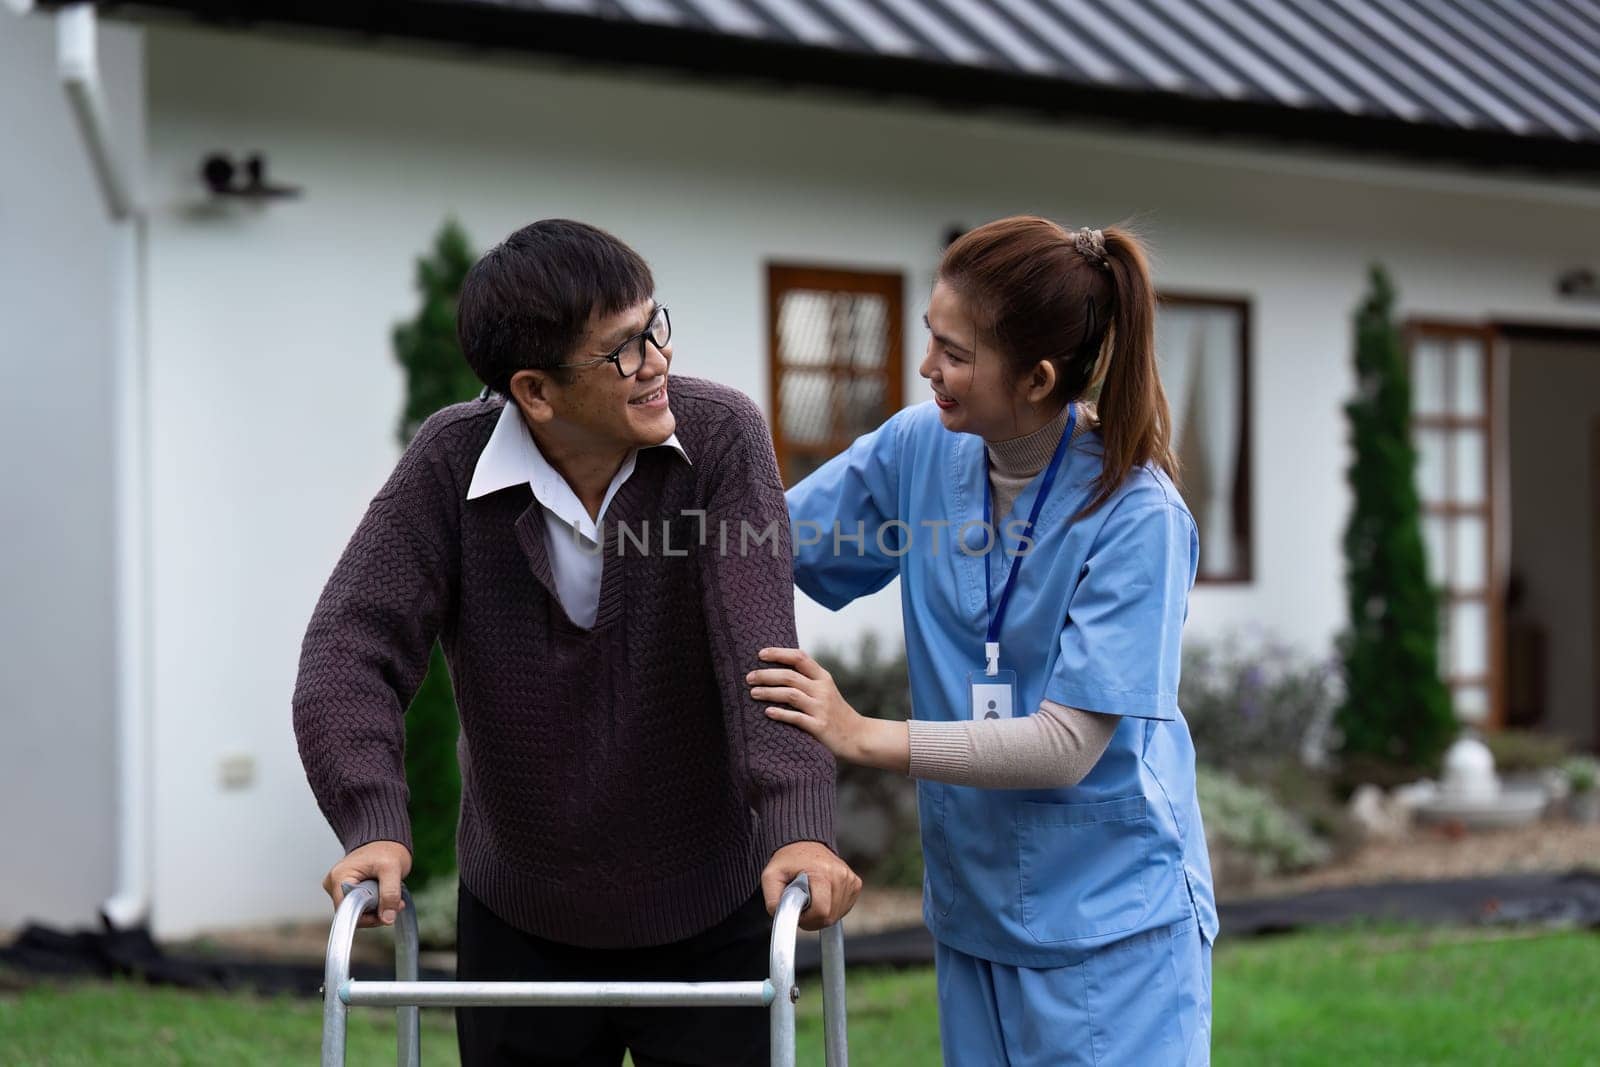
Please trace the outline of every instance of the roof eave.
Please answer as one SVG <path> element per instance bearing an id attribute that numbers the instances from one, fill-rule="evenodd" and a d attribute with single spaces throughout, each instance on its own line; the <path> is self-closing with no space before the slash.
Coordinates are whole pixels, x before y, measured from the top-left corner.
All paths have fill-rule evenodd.
<path id="1" fill-rule="evenodd" d="M 1337 150 L 1409 161 L 1426 161 L 1515 176 L 1600 178 L 1600 142 L 1408 122 L 1394 118 L 1291 107 L 1259 100 L 1230 100 L 1066 81 L 1015 72 L 729 36 L 712 31 L 482 5 L 403 0 L 328 3 L 322 0 L 101 0 L 107 13 L 179 13 L 227 28 L 306 27 L 357 34 L 364 39 L 398 38 L 576 58 L 599 65 L 682 73 L 704 80 L 762 82 L 848 92 L 879 99 L 887 95 L 959 110 L 1004 109 L 1044 118 L 1092 122 L 1097 125 Z"/>

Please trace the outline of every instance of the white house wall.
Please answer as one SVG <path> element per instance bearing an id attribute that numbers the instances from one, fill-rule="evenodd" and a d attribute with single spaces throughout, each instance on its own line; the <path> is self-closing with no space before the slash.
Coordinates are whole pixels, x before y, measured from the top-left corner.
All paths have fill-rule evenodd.
<path id="1" fill-rule="evenodd" d="M 1195 593 L 1190 629 L 1209 635 L 1253 623 L 1322 654 L 1343 616 L 1338 541 L 1345 513 L 1342 401 L 1348 391 L 1348 318 L 1374 257 L 1393 268 L 1408 308 L 1446 315 L 1572 315 L 1552 299 L 1553 275 L 1600 248 L 1600 198 L 1558 201 L 1276 172 L 1272 166 L 990 117 L 957 117 L 906 107 L 861 105 L 803 93 L 615 77 L 547 61 L 284 41 L 163 28 L 149 31 L 151 149 L 157 201 L 151 248 L 154 462 L 157 927 L 163 932 L 324 911 L 319 879 L 339 851 L 312 802 L 294 749 L 288 708 L 300 638 L 317 593 L 365 505 L 392 465 L 402 381 L 390 350 L 390 326 L 414 311 L 413 263 L 447 215 L 458 216 L 481 249 L 536 217 L 573 216 L 610 228 L 644 252 L 674 313 L 678 370 L 723 380 L 766 402 L 765 264 L 770 260 L 900 270 L 906 274 L 907 400 L 920 401 L 921 305 L 947 228 L 1024 210 L 1097 225 L 1133 217 L 1154 243 L 1164 286 L 1252 299 L 1255 581 Z M 195 176 L 203 154 L 215 150 L 267 152 L 273 179 L 306 187 L 303 200 L 208 207 Z M 898 605 L 892 589 L 836 619 L 808 601 L 798 605 L 804 642 L 842 644 L 870 628 L 898 635 Z M 253 784 L 224 790 L 218 768 L 233 756 L 254 762 Z"/>
<path id="2" fill-rule="evenodd" d="M 0 591 L 6 608 L 0 620 L 0 693 L 0 930 L 29 921 L 90 922 L 114 886 L 116 753 L 115 506 L 112 375 L 117 323 L 117 240 L 57 76 L 53 22 L 42 16 L 22 18 L 0 8 L 0 453 L 7 457 L 0 465 Z M 142 143 L 142 58 L 138 31 L 112 26 L 99 44 L 113 127 L 126 146 Z"/>

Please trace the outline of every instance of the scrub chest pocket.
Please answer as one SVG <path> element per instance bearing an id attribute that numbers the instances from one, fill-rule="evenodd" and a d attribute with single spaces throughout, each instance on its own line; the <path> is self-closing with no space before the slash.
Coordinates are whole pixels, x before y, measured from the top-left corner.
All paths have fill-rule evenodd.
<path id="1" fill-rule="evenodd" d="M 1111 935 L 1136 929 L 1147 914 L 1148 901 L 1145 883 L 1156 836 L 1143 795 L 1100 802 L 1068 804 L 1023 802 L 1015 813 L 1018 854 L 1020 917 L 1024 928 L 1040 943 L 1055 943 Z"/>

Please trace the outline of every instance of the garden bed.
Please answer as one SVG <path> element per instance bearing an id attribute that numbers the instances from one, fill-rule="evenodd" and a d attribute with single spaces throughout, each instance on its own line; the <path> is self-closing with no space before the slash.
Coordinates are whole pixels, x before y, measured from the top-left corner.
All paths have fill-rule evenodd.
<path id="1" fill-rule="evenodd" d="M 1548 821 L 1517 829 L 1461 835 L 1437 828 L 1420 829 L 1397 841 L 1369 843 L 1321 867 L 1297 875 L 1268 879 L 1243 887 L 1218 886 L 1220 900 L 1286 896 L 1334 888 L 1395 882 L 1453 880 L 1541 872 L 1559 874 L 1586 867 L 1600 872 L 1600 826 Z M 320 960 L 325 952 L 328 924 L 313 922 L 250 929 L 214 931 L 201 938 L 173 947 L 174 951 L 232 954 L 282 960 Z M 919 890 L 868 886 L 846 925 L 851 937 L 921 925 L 921 898 Z M 367 930 L 357 934 L 357 958 L 379 964 L 393 957 L 387 932 Z M 454 965 L 450 953 L 429 953 L 424 962 L 447 970 Z"/>
<path id="2" fill-rule="evenodd" d="M 1219 887 L 1219 896 L 1226 898 L 1290 895 L 1331 888 L 1399 881 L 1431 881 L 1541 872 L 1560 873 L 1587 867 L 1600 872 L 1600 826 L 1550 820 L 1520 828 L 1464 834 L 1445 828 L 1419 828 L 1396 840 L 1365 843 L 1333 862 L 1299 874 L 1262 880 L 1245 887 Z"/>

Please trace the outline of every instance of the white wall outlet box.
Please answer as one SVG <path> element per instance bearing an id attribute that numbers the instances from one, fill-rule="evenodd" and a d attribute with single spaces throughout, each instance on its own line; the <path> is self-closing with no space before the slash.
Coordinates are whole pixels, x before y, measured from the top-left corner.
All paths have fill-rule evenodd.
<path id="1" fill-rule="evenodd" d="M 235 755 L 223 758 L 219 765 L 219 778 L 222 789 L 233 790 L 245 789 L 254 784 L 256 773 L 256 764 L 253 757 L 246 755 Z"/>

